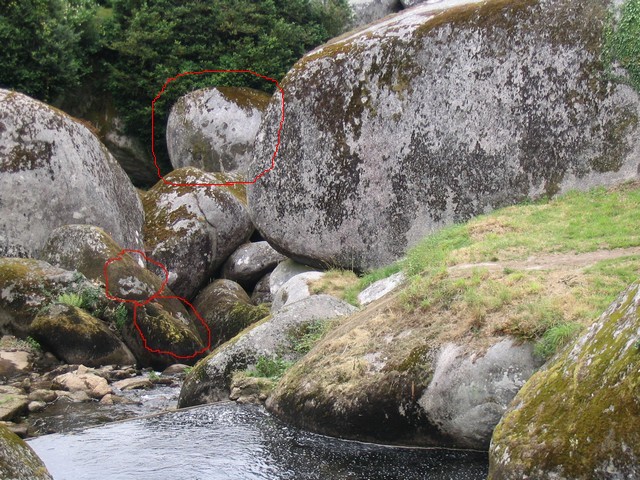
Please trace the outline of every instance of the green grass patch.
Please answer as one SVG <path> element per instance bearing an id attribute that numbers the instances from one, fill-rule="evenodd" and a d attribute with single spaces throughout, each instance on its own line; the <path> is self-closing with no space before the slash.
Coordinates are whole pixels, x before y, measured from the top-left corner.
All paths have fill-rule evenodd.
<path id="1" fill-rule="evenodd" d="M 568 323 L 561 323 L 546 330 L 535 346 L 535 353 L 542 358 L 547 359 L 557 352 L 562 347 L 575 338 L 584 327 L 583 325 L 575 322 L 570 322 Z"/>
<path id="2" fill-rule="evenodd" d="M 254 367 L 247 371 L 247 375 L 251 377 L 268 378 L 273 380 L 277 380 L 281 378 L 288 368 L 292 367 L 293 362 L 277 357 L 260 356 L 257 361 Z"/>
<path id="3" fill-rule="evenodd" d="M 82 308 L 83 304 L 83 300 L 80 294 L 74 293 L 66 293 L 61 295 L 57 299 L 57 303 L 75 307 Z"/>
<path id="4" fill-rule="evenodd" d="M 333 324 L 332 320 L 316 320 L 312 322 L 307 323 L 293 329 L 288 333 L 288 337 L 292 350 L 300 355 L 304 355 L 309 352 L 328 331 L 332 328 Z"/>

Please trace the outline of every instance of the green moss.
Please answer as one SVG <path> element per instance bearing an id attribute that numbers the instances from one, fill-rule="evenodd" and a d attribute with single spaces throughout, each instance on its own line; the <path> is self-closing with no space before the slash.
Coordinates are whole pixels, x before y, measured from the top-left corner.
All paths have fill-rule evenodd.
<path id="1" fill-rule="evenodd" d="M 258 109 L 263 112 L 267 107 L 271 98 L 270 94 L 256 90 L 244 87 L 217 87 L 218 90 L 226 100 L 235 104 L 246 110 Z"/>

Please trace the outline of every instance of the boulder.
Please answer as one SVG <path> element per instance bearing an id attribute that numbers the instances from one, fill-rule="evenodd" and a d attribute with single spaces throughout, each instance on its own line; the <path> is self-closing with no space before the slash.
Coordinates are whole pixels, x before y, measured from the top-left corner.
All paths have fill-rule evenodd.
<path id="1" fill-rule="evenodd" d="M 255 286 L 251 295 L 251 300 L 254 305 L 259 305 L 272 302 L 273 298 L 270 287 L 270 275 L 272 274 L 267 274 L 259 280 Z"/>
<path id="2" fill-rule="evenodd" d="M 247 243 L 242 245 L 227 259 L 222 268 L 222 277 L 237 282 L 249 292 L 263 276 L 274 269 L 278 264 L 287 258 L 276 251 L 265 241 Z"/>
<path id="3" fill-rule="evenodd" d="M 16 92 L 0 90 L 0 233 L 0 256 L 4 256 L 18 248 L 29 256 L 37 257 L 51 231 L 64 224 L 85 223 L 102 227 L 120 244 L 128 248 L 142 248 L 143 209 L 137 194 L 128 177 L 107 149 L 89 129 L 61 111 Z"/>
<path id="4" fill-rule="evenodd" d="M 54 480 L 47 470 L 44 464 L 27 443 L 10 431 L 4 426 L 0 425 L 0 478 L 15 480 Z"/>
<path id="5" fill-rule="evenodd" d="M 253 144 L 262 118 L 262 114 L 270 99 L 269 94 L 248 88 L 228 87 L 213 87 L 194 91 L 178 99 L 171 109 L 167 122 L 166 132 L 168 153 L 174 168 L 179 168 L 191 166 L 210 172 L 236 172 L 244 176 L 253 151 Z M 247 177 L 242 180 L 253 180 Z"/>
<path id="6" fill-rule="evenodd" d="M 289 259 L 282 262 L 274 269 L 270 276 L 270 291 L 272 295 L 275 295 L 282 286 L 290 279 L 297 275 L 308 272 L 313 272 L 318 271 L 311 267 L 297 263 L 294 261 Z"/>
<path id="7" fill-rule="evenodd" d="M 353 13 L 352 24 L 353 27 L 357 27 L 365 25 L 380 19 L 386 16 L 399 11 L 401 9 L 400 0 L 348 0 L 348 3 Z"/>
<path id="8" fill-rule="evenodd" d="M 318 280 L 324 276 L 324 272 L 311 271 L 299 274 L 291 278 L 279 288 L 273 299 L 273 302 L 271 306 L 271 311 L 276 312 L 288 305 L 292 304 L 312 295 L 309 287 L 309 283 Z"/>
<path id="9" fill-rule="evenodd" d="M 243 186 L 227 187 L 201 187 L 167 185 L 162 180 L 142 196 L 146 214 L 144 231 L 147 250 L 152 258 L 165 265 L 169 272 L 169 287 L 178 295 L 191 299 L 201 286 L 207 282 L 214 272 L 236 248 L 247 241 L 253 231 L 253 227 L 246 212 Z M 164 181 L 176 184 L 213 183 L 224 183 L 229 178 L 218 174 L 208 173 L 189 167 L 177 170 L 166 176 Z"/>
<path id="10" fill-rule="evenodd" d="M 22 415 L 27 413 L 29 401 L 27 396 L 23 390 L 19 388 L 10 386 L 2 385 L 0 388 L 0 420 L 4 421 L 8 421 L 16 419 Z"/>
<path id="11" fill-rule="evenodd" d="M 273 315 L 251 326 L 242 334 L 221 346 L 197 364 L 187 376 L 181 390 L 178 404 L 180 408 L 221 400 L 228 398 L 232 371 L 244 369 L 253 364 L 262 356 L 275 357 L 291 350 L 289 334 L 291 330 L 318 320 L 331 319 L 349 314 L 355 311 L 355 307 L 327 295 L 318 295 L 310 297 L 285 308 Z"/>
<path id="12" fill-rule="evenodd" d="M 194 301 L 194 306 L 210 328 L 212 336 L 212 346 L 215 347 L 232 338 L 245 328 L 267 316 L 270 312 L 266 308 L 253 305 L 248 295 L 239 284 L 230 280 L 220 279 L 213 282 L 200 292 Z"/>
<path id="13" fill-rule="evenodd" d="M 544 367 L 529 379 L 517 395 L 495 430 L 491 441 L 489 478 L 493 480 L 532 478 L 568 478 L 578 480 L 598 478 L 640 478 L 640 398 L 637 393 L 640 386 L 640 282 L 636 282 L 621 294 L 585 334 L 550 359 Z"/>
<path id="14" fill-rule="evenodd" d="M 540 365 L 534 356 L 531 344 L 517 344 L 511 339 L 505 339 L 495 344 L 487 350 L 485 354 L 467 354 L 462 347 L 454 344 L 446 344 L 439 351 L 434 364 L 433 378 L 417 402 L 424 411 L 428 423 L 438 428 L 440 433 L 452 439 L 456 445 L 461 447 L 486 450 L 489 446 L 492 433 L 510 403 L 524 383 Z"/>
<path id="15" fill-rule="evenodd" d="M 87 395 L 91 398 L 100 399 L 105 395 L 113 393 L 108 384 L 106 379 L 91 372 L 81 366 L 76 371 L 65 373 L 54 378 L 53 385 L 56 389 L 67 391 L 71 393 L 81 392 Z"/>
<path id="16" fill-rule="evenodd" d="M 320 267 L 334 266 L 363 271 L 392 263 L 426 235 L 442 227 L 527 198 L 615 183 L 638 176 L 640 98 L 627 83 L 614 80 L 603 63 L 604 30 L 613 1 L 589 0 L 476 1 L 458 0 L 418 5 L 361 30 L 338 38 L 311 52 L 297 62 L 283 80 L 287 91 L 287 115 L 275 169 L 247 188 L 250 215 L 256 227 L 274 248 L 297 261 Z M 267 108 L 256 141 L 250 176 L 265 169 L 277 130 L 280 113 L 279 97 L 275 94 Z"/>
<path id="17" fill-rule="evenodd" d="M 406 279 L 406 275 L 402 272 L 398 272 L 388 277 L 375 282 L 360 292 L 357 297 L 359 304 L 364 306 L 374 301 L 379 299 L 398 288 Z"/>
<path id="18" fill-rule="evenodd" d="M 31 259 L 9 258 L 0 258 L 0 333 L 8 333 L 23 338 L 28 335 L 30 325 L 40 309 L 46 304 L 55 299 L 62 293 L 69 290 L 78 291 L 82 286 L 91 285 L 83 275 L 52 266 L 45 262 Z"/>
<path id="19" fill-rule="evenodd" d="M 50 351 L 69 364 L 81 364 L 93 367 L 104 365 L 130 365 L 135 363 L 135 359 L 130 351 L 123 343 L 105 324 L 82 309 L 73 306 L 57 304 L 50 307 L 38 315 L 31 325 L 31 335 Z"/>
<path id="20" fill-rule="evenodd" d="M 134 377 L 125 379 L 115 382 L 112 386 L 122 391 L 137 389 L 151 389 L 153 386 L 152 382 L 147 378 L 143 377 Z"/>

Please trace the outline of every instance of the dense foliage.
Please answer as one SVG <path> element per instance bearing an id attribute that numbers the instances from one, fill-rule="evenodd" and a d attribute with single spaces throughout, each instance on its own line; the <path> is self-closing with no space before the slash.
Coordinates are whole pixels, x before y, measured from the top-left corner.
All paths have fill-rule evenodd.
<path id="1" fill-rule="evenodd" d="M 99 38 L 97 26 L 95 22 L 96 4 L 94 0 L 0 0 L 0 42 L 2 49 L 0 56 L 0 86 L 21 91 L 41 100 L 50 101 L 78 86 L 83 76 L 91 71 L 90 57 L 97 51 Z"/>
<path id="2" fill-rule="evenodd" d="M 628 75 L 628 81 L 636 90 L 640 92 L 640 0 L 627 0 L 622 7 L 619 21 L 610 23 L 605 32 L 606 38 L 606 56 L 610 62 L 615 62 L 625 69 Z"/>

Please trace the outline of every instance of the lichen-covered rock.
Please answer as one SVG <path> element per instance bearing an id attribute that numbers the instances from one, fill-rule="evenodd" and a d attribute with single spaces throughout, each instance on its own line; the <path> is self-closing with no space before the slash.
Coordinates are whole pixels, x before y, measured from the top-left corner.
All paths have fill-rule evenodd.
<path id="1" fill-rule="evenodd" d="M 11 432 L 5 426 L 0 425 L 0 478 L 15 480 L 54 480 L 47 470 L 44 464 L 27 443 Z"/>
<path id="2" fill-rule="evenodd" d="M 227 187 L 214 187 L 172 186 L 161 181 L 143 195 L 143 203 L 146 215 L 144 232 L 147 250 L 152 258 L 165 265 L 169 271 L 169 287 L 178 295 L 191 299 L 198 290 L 237 247 L 246 242 L 254 230 L 246 211 L 243 186 Z M 171 172 L 163 180 L 176 184 L 213 183 L 224 183 L 229 179 L 221 175 L 201 171 L 191 166 Z"/>
<path id="3" fill-rule="evenodd" d="M 289 305 L 299 301 L 312 295 L 308 285 L 312 282 L 318 280 L 324 276 L 324 272 L 311 271 L 299 274 L 291 278 L 280 287 L 274 296 L 271 308 L 271 312 L 276 312 Z"/>
<path id="4" fill-rule="evenodd" d="M 253 325 L 233 339 L 221 346 L 196 365 L 186 378 L 181 390 L 178 405 L 183 407 L 207 403 L 228 398 L 232 371 L 245 369 L 256 362 L 260 356 L 275 357 L 292 351 L 288 334 L 293 328 L 319 320 L 331 319 L 349 314 L 355 311 L 355 307 L 327 295 L 317 295 L 298 302 Z"/>
<path id="5" fill-rule="evenodd" d="M 640 101 L 631 87 L 608 76 L 602 61 L 604 29 L 612 1 L 595 0 L 503 0 L 499 1 L 449 0 L 419 5 L 359 31 L 337 39 L 304 56 L 285 77 L 287 114 L 275 169 L 247 188 L 251 219 L 267 241 L 288 257 L 323 268 L 329 265 L 362 270 L 389 264 L 425 235 L 451 223 L 531 197 L 636 178 L 640 159 L 638 124 Z M 251 174 L 264 170 L 277 129 L 280 112 L 278 96 L 272 98 L 257 136 Z"/>
<path id="6" fill-rule="evenodd" d="M 136 308 L 136 319 L 137 325 L 129 318 L 121 330 L 122 337 L 141 367 L 152 367 L 158 370 L 162 370 L 170 365 L 177 363 L 193 363 L 203 355 L 206 345 L 200 333 L 197 323 L 191 316 L 175 315 L 158 302 L 155 301 Z"/>
<path id="7" fill-rule="evenodd" d="M 82 285 L 91 285 L 83 275 L 53 266 L 46 262 L 31 259 L 9 258 L 0 258 L 0 333 L 8 333 L 24 339 L 28 334 L 29 327 L 39 310 L 46 304 L 55 299 L 63 292 L 69 290 L 77 291 Z"/>
<path id="8" fill-rule="evenodd" d="M 85 223 L 102 227 L 120 244 L 129 248 L 142 248 L 143 210 L 137 194 L 126 174 L 98 138 L 83 125 L 60 111 L 19 93 L 0 89 L 0 256 L 21 248 L 28 256 L 37 257 L 46 239 L 52 230 L 64 224 Z"/>
<path id="9" fill-rule="evenodd" d="M 37 316 L 31 325 L 31 335 L 50 351 L 69 364 L 81 364 L 92 367 L 104 365 L 132 365 L 136 363 L 135 359 L 130 351 L 114 333 L 101 321 L 93 317 L 83 310 L 76 307 L 65 305 L 54 305 Z"/>
<path id="10" fill-rule="evenodd" d="M 0 388 L 0 421 L 8 421 L 16 419 L 27 412 L 29 401 L 28 397 L 22 389 L 15 387 L 6 385 L 2 385 Z"/>
<path id="11" fill-rule="evenodd" d="M 375 282 L 360 292 L 357 297 L 359 304 L 363 306 L 381 298 L 385 295 L 393 291 L 401 285 L 406 280 L 406 276 L 404 272 L 398 272 L 388 277 Z"/>
<path id="12" fill-rule="evenodd" d="M 312 267 L 297 263 L 294 261 L 289 259 L 282 262 L 274 269 L 270 276 L 270 290 L 272 295 L 277 294 L 278 290 L 290 279 L 300 274 L 310 272 L 318 272 Z"/>
<path id="13" fill-rule="evenodd" d="M 253 144 L 262 118 L 262 114 L 268 103 L 270 96 L 266 93 L 248 88 L 228 87 L 213 87 L 195 91 L 181 97 L 173 106 L 167 121 L 166 133 L 168 153 L 174 168 L 191 166 L 210 172 L 235 172 L 244 176 L 253 151 Z"/>
<path id="14" fill-rule="evenodd" d="M 251 300 L 254 305 L 259 305 L 272 302 L 273 298 L 270 287 L 270 275 L 272 274 L 267 274 L 259 280 L 255 286 L 251 295 Z"/>
<path id="15" fill-rule="evenodd" d="M 517 345 L 512 339 L 506 339 L 490 347 L 485 354 L 467 354 L 462 347 L 452 344 L 444 345 L 438 353 L 434 365 L 433 378 L 418 401 L 425 414 L 427 422 L 437 427 L 440 433 L 451 438 L 457 446 L 469 448 L 482 449 L 488 448 L 493 430 L 518 391 L 539 365 L 539 361 L 534 357 L 532 344 Z"/>
<path id="16" fill-rule="evenodd" d="M 224 279 L 220 279 L 213 282 L 200 292 L 194 301 L 194 306 L 210 328 L 212 336 L 212 348 L 220 345 L 233 337 L 250 325 L 266 317 L 269 313 L 267 308 L 253 305 L 248 295 L 238 283 Z"/>
<path id="17" fill-rule="evenodd" d="M 531 478 L 542 479 L 570 479 L 574 480 L 640 478 L 640 336 L 640 283 L 636 282 L 627 289 L 590 328 L 583 336 L 555 356 L 525 384 L 513 401 L 494 432 L 490 450 L 490 480 Z"/>
<path id="18" fill-rule="evenodd" d="M 232 280 L 242 285 L 245 289 L 250 290 L 255 286 L 259 279 L 276 267 L 278 263 L 283 261 L 287 258 L 276 251 L 265 241 L 242 244 L 227 260 L 222 268 L 222 276 L 227 279 Z"/>
<path id="19" fill-rule="evenodd" d="M 353 13 L 352 26 L 356 27 L 368 24 L 400 10 L 401 6 L 399 0 L 348 0 L 348 3 Z"/>

